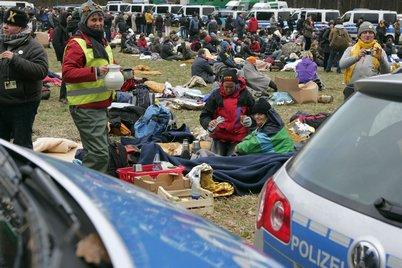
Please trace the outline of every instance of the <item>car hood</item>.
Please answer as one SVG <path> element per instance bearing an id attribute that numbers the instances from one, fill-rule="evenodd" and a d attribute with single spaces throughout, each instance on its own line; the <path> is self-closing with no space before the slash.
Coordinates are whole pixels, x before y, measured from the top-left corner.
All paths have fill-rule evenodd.
<path id="1" fill-rule="evenodd" d="M 93 212 L 100 211 L 120 238 L 127 250 L 126 251 L 134 266 L 143 267 L 156 267 L 167 266 L 184 267 L 190 263 L 195 266 L 221 266 L 228 267 L 245 265 L 252 267 L 266 266 L 271 267 L 278 267 L 279 265 L 268 259 L 247 245 L 243 244 L 241 240 L 200 217 L 191 214 L 162 201 L 155 195 L 112 177 L 75 165 L 41 155 L 41 159 L 61 173 L 69 176 L 53 176 L 74 198 L 82 207 L 85 198 L 89 198 L 94 206 Z M 111 240 L 102 227 L 93 216 L 91 211 L 84 210 L 93 223 L 109 252 L 120 250 L 107 245 L 116 242 Z M 74 188 L 83 190 L 80 194 Z"/>

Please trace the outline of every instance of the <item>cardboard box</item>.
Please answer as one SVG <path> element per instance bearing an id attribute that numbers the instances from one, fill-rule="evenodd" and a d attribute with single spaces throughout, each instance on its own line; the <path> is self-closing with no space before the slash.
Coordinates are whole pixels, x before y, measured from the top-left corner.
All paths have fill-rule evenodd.
<path id="1" fill-rule="evenodd" d="M 275 77 L 275 82 L 279 90 L 282 91 L 288 92 L 289 94 L 294 100 L 297 104 L 312 102 L 317 103 L 318 99 L 318 86 L 315 82 L 311 81 L 305 84 L 299 84 L 298 78 L 290 79 Z"/>
<path id="2" fill-rule="evenodd" d="M 157 193 L 158 191 L 158 187 L 160 186 L 167 190 L 179 190 L 186 189 L 190 188 L 190 180 L 181 174 L 171 173 L 163 173 L 154 178 L 150 176 L 135 177 L 133 184 L 137 186 L 152 192 Z"/>
<path id="3" fill-rule="evenodd" d="M 45 47 L 49 47 L 50 46 L 49 37 L 48 33 L 46 32 L 35 32 L 35 38 L 39 43 Z"/>

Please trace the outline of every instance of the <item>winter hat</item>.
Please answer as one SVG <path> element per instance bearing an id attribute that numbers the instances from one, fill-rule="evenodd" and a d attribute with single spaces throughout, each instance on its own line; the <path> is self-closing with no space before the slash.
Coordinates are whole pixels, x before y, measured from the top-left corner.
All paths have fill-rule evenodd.
<path id="1" fill-rule="evenodd" d="M 80 22 L 84 24 L 85 24 L 90 16 L 96 13 L 100 13 L 103 17 L 104 13 L 102 7 L 99 5 L 90 0 L 88 0 L 88 1 L 82 4 L 80 8 L 80 15 L 81 17 Z"/>
<path id="2" fill-rule="evenodd" d="M 29 21 L 29 18 L 27 14 L 23 11 L 17 8 L 10 8 L 5 13 L 3 22 L 10 25 L 18 26 L 22 28 L 26 28 Z"/>
<path id="3" fill-rule="evenodd" d="M 254 114 L 258 113 L 267 115 L 269 110 L 271 109 L 271 105 L 267 102 L 265 98 L 261 98 L 257 100 L 257 101 L 254 105 L 252 109 L 252 113 L 250 114 Z"/>
<path id="4" fill-rule="evenodd" d="M 221 82 L 233 82 L 237 83 L 238 79 L 237 77 L 237 73 L 236 69 L 227 69 L 223 71 L 222 76 Z"/>
<path id="5" fill-rule="evenodd" d="M 206 43 L 210 43 L 212 41 L 212 37 L 210 35 L 206 35 L 208 36 L 205 36 L 204 40 Z"/>
<path id="6" fill-rule="evenodd" d="M 222 41 L 220 45 L 223 50 L 226 51 L 230 45 L 227 41 Z"/>
<path id="7" fill-rule="evenodd" d="M 374 32 L 372 33 L 376 34 L 376 30 L 375 28 L 370 22 L 364 21 L 360 26 L 358 30 L 358 37 L 364 32 L 369 31 Z"/>
<path id="8" fill-rule="evenodd" d="M 257 60 L 257 57 L 253 56 L 251 56 L 246 59 L 248 63 L 249 62 L 251 64 L 255 64 Z"/>

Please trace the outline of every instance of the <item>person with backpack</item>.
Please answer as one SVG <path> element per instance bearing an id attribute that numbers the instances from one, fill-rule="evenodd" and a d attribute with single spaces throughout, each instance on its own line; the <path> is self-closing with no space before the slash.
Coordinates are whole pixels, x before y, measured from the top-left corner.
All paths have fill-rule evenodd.
<path id="1" fill-rule="evenodd" d="M 336 22 L 336 24 L 329 34 L 329 41 L 330 53 L 325 71 L 327 72 L 331 72 L 332 67 L 335 63 L 337 68 L 337 73 L 341 73 L 341 69 L 339 66 L 339 61 L 345 50 L 348 48 L 351 41 L 349 35 L 343 25 L 341 20 L 339 18 Z"/>
<path id="2" fill-rule="evenodd" d="M 303 35 L 305 42 L 304 50 L 306 50 L 306 51 L 310 49 L 312 41 L 314 29 L 314 25 L 311 17 L 309 17 L 304 21 L 303 28 Z"/>
<path id="3" fill-rule="evenodd" d="M 390 66 L 385 52 L 380 45 L 375 39 L 376 31 L 373 25 L 369 22 L 363 22 L 360 26 L 357 36 L 358 38 L 356 44 L 347 48 L 339 62 L 340 69 L 345 69 L 344 76 L 344 82 L 346 86 L 343 92 L 345 100 L 355 92 L 354 87 L 354 82 L 360 79 L 390 72 Z"/>
<path id="4" fill-rule="evenodd" d="M 105 83 L 105 77 L 108 72 L 108 65 L 114 63 L 113 51 L 104 36 L 104 13 L 102 7 L 91 1 L 89 1 L 81 5 L 81 17 L 79 25 L 79 32 L 69 40 L 65 50 L 62 68 L 62 76 L 67 85 L 67 97 L 70 113 L 79 132 L 85 153 L 83 160 L 83 165 L 106 174 L 108 170 L 109 154 L 108 135 L 107 122 L 108 124 L 107 109 L 111 104 L 114 94 L 113 90 L 106 88 Z"/>
<path id="5" fill-rule="evenodd" d="M 324 71 L 327 67 L 331 49 L 330 46 L 330 42 L 329 37 L 330 33 L 334 27 L 334 22 L 332 21 L 329 22 L 329 27 L 323 30 L 322 34 L 319 39 L 320 49 L 320 51 L 323 55 L 323 63 Z"/>
<path id="6" fill-rule="evenodd" d="M 245 21 L 243 17 L 244 16 L 243 13 L 240 13 L 236 19 L 235 22 L 236 30 L 238 38 L 242 40 L 243 38 L 245 26 L 246 25 Z"/>
<path id="7" fill-rule="evenodd" d="M 179 20 L 180 31 L 180 35 L 182 39 L 187 40 L 188 36 L 188 30 L 187 32 L 188 24 L 188 18 L 183 14 L 182 14 Z"/>
<path id="8" fill-rule="evenodd" d="M 211 151 L 222 156 L 228 156 L 232 155 L 235 149 L 236 145 L 246 137 L 252 124 L 252 120 L 249 115 L 254 104 L 254 100 L 251 94 L 247 89 L 245 79 L 237 75 L 236 69 L 228 69 L 223 72 L 220 84 L 218 89 L 213 91 L 207 101 L 200 115 L 200 123 L 203 128 L 209 132 L 212 139 Z"/>

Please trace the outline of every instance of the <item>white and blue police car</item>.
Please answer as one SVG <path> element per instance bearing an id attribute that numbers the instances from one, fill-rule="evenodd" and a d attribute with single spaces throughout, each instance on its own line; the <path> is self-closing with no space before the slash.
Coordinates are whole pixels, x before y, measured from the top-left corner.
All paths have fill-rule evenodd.
<path id="1" fill-rule="evenodd" d="M 367 78 L 356 82 L 357 92 L 336 111 L 320 128 L 302 150 L 285 164 L 265 185 L 260 195 L 255 245 L 269 256 L 286 264 L 287 267 L 402 267 L 402 83 L 402 73 Z"/>

